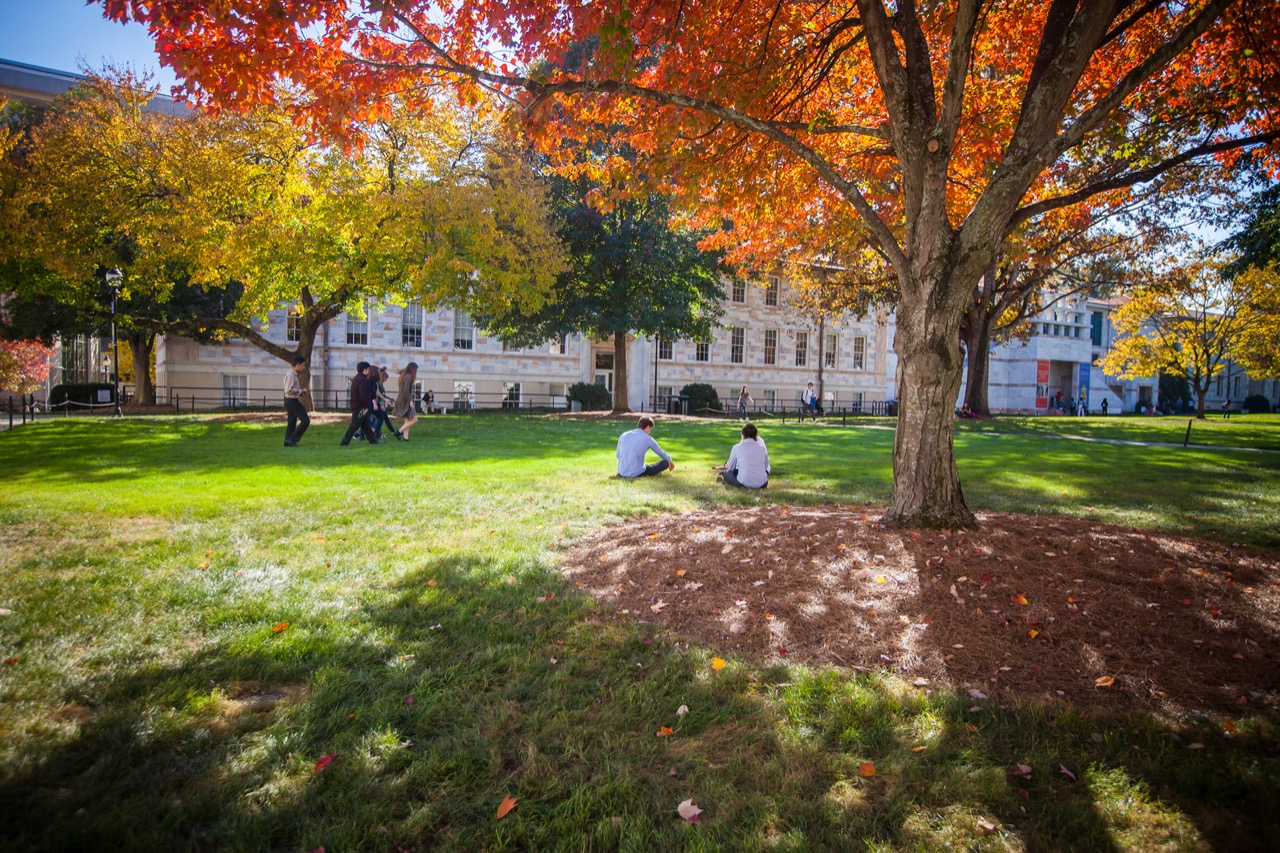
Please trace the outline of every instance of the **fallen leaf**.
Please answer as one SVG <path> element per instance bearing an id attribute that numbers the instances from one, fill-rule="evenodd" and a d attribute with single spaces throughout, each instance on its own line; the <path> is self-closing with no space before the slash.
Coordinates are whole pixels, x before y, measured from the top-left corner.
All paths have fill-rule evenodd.
<path id="1" fill-rule="evenodd" d="M 976 822 L 976 825 L 979 831 L 983 834 L 990 834 L 995 832 L 997 828 L 996 825 L 984 819 L 979 818 Z"/>
<path id="2" fill-rule="evenodd" d="M 682 704 L 677 710 L 677 716 L 682 716 L 688 713 L 689 710 L 687 705 Z"/>
<path id="3" fill-rule="evenodd" d="M 285 630 L 290 626 L 290 622 L 283 622 L 276 625 L 273 629 L 273 633 L 279 633 Z"/>
<path id="4" fill-rule="evenodd" d="M 427 586 L 432 587 L 433 587 L 437 586 L 437 582 L 434 578 L 427 580 Z"/>
<path id="5" fill-rule="evenodd" d="M 928 686 L 929 682 L 927 678 L 921 677 L 917 677 L 912 683 L 914 687 L 924 687 Z"/>
<path id="6" fill-rule="evenodd" d="M 658 533 L 651 533 L 653 534 L 649 534 L 648 538 L 652 539 L 656 539 L 660 537 Z"/>
<path id="7" fill-rule="evenodd" d="M 1031 629 L 1028 633 L 1032 639 L 1036 638 L 1040 632 L 1035 629 Z"/>
<path id="8" fill-rule="evenodd" d="M 4 664 L 8 666 L 16 665 L 22 659 L 18 656 L 14 656 L 5 659 Z"/>
<path id="9" fill-rule="evenodd" d="M 1229 719 L 1224 719 L 1222 723 L 1224 731 L 1229 732 L 1233 732 L 1237 729 L 1236 723 Z"/>
<path id="10" fill-rule="evenodd" d="M 696 591 L 703 588 L 704 584 L 700 582 L 689 582 L 684 585 L 684 589 L 692 591 Z"/>
<path id="11" fill-rule="evenodd" d="M 968 692 L 971 697 L 977 699 L 985 699 L 987 698 L 986 694 L 979 690 L 975 689 L 970 689 Z"/>
<path id="12" fill-rule="evenodd" d="M 920 746 L 916 746 L 912 748 L 912 751 L 917 753 L 925 751 L 927 748 L 927 746 L 922 745 Z"/>
<path id="13" fill-rule="evenodd" d="M 336 759 L 337 755 L 336 752 L 322 756 L 316 763 L 313 770 L 313 774 L 318 773 L 328 767 Z"/>
<path id="14" fill-rule="evenodd" d="M 430 626 L 429 630 L 431 631 L 442 630 L 442 625 L 438 623 L 437 624 Z"/>
<path id="15" fill-rule="evenodd" d="M 403 702 L 406 706 L 411 706 L 415 704 L 415 698 L 411 695 L 405 695 Z"/>
<path id="16" fill-rule="evenodd" d="M 1076 603 L 1080 600 L 1079 599 L 1072 597 L 1069 596 L 1067 599 L 1068 603 Z"/>
<path id="17" fill-rule="evenodd" d="M 870 778 L 875 776 L 875 766 L 873 762 L 860 762 L 860 773 L 865 778 Z"/>
<path id="18" fill-rule="evenodd" d="M 782 646 L 777 647 L 777 652 L 782 656 L 788 656 L 788 648 Z"/>
<path id="19" fill-rule="evenodd" d="M 883 576 L 875 576 L 875 583 L 882 584 L 886 582 L 886 578 Z"/>
<path id="20" fill-rule="evenodd" d="M 1023 797 L 1025 799 L 1029 799 L 1030 795 L 1028 791 L 1024 789 L 1019 789 L 1017 792 L 1019 796 Z"/>
<path id="21" fill-rule="evenodd" d="M 711 666 L 714 671 L 720 671 L 724 669 L 726 665 L 726 663 L 724 659 L 718 657 L 714 657 L 711 662 Z"/>
<path id="22" fill-rule="evenodd" d="M 673 729 L 665 726 L 661 726 L 656 734 L 657 737 L 665 737 L 669 736 L 673 734 Z"/>
<path id="23" fill-rule="evenodd" d="M 691 798 L 679 803 L 677 810 L 679 815 L 685 820 L 696 823 L 699 816 L 702 812 L 693 802 Z"/>
<path id="24" fill-rule="evenodd" d="M 1060 764 L 1060 773 L 1068 778 L 1072 781 L 1076 781 L 1076 775 L 1062 764 Z"/>
<path id="25" fill-rule="evenodd" d="M 680 569 L 675 571 L 675 575 L 678 577 L 683 577 L 687 573 L 687 569 Z"/>
<path id="26" fill-rule="evenodd" d="M 497 809 L 496 815 L 496 819 L 500 820 L 506 816 L 517 804 L 519 798 L 514 798 L 507 795 L 503 799 Z"/>
<path id="27" fill-rule="evenodd" d="M 760 580 L 758 580 L 752 583 L 753 587 L 758 587 L 764 585 L 766 581 Z"/>
<path id="28" fill-rule="evenodd" d="M 659 601 L 650 607 L 651 611 L 656 613 L 659 612 L 668 606 L 666 602 L 660 599 Z"/>
<path id="29" fill-rule="evenodd" d="M 1030 603 L 1024 595 L 1020 594 L 1012 598 L 1013 603 L 1017 604 L 1021 606 L 1026 606 Z"/>
<path id="30" fill-rule="evenodd" d="M 981 581 L 985 583 L 989 583 L 994 581 L 993 575 L 987 574 L 983 574 L 980 578 Z"/>
<path id="31" fill-rule="evenodd" d="M 199 568 L 202 569 L 207 569 L 210 567 L 210 563 L 206 561 L 199 564 Z"/>
<path id="32" fill-rule="evenodd" d="M 978 728 L 974 724 L 968 722 L 964 723 L 964 728 L 970 733 L 978 733 Z"/>
<path id="33" fill-rule="evenodd" d="M 1113 685 L 1115 680 L 1113 676 L 1101 676 L 1095 682 L 1095 686 L 1100 687 L 1109 687 Z"/>
<path id="34" fill-rule="evenodd" d="M 1195 750 L 1204 749 L 1204 743 L 1195 742 L 1188 745 L 1188 749 Z"/>
<path id="35" fill-rule="evenodd" d="M 1032 773 L 1032 769 L 1029 765 L 1021 764 L 1017 764 L 1009 771 L 1012 775 L 1030 777 Z"/>
<path id="36" fill-rule="evenodd" d="M 765 612 L 765 619 L 767 620 L 771 620 L 774 618 L 773 614 Z"/>

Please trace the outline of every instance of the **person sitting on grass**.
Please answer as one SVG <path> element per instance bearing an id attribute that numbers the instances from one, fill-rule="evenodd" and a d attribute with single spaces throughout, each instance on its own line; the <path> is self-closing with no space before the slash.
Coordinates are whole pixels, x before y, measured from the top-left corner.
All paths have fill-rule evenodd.
<path id="1" fill-rule="evenodd" d="M 639 418 L 638 428 L 623 433 L 618 440 L 616 455 L 618 462 L 618 476 L 630 479 L 645 476 L 655 476 L 667 470 L 674 470 L 675 466 L 671 458 L 651 436 L 655 423 L 651 417 L 643 416 Z M 646 465 L 645 458 L 650 449 L 661 458 L 658 462 Z"/>
<path id="2" fill-rule="evenodd" d="M 742 440 L 732 448 L 726 465 L 713 466 L 713 470 L 721 471 L 716 480 L 728 485 L 754 489 L 767 487 L 770 468 L 768 453 L 764 441 L 759 437 L 757 428 L 751 421 L 742 426 L 741 432 Z"/>

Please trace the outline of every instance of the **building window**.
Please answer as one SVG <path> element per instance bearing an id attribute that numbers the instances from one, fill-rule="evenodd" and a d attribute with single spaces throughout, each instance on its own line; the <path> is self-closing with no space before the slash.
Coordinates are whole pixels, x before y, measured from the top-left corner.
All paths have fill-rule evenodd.
<path id="1" fill-rule="evenodd" d="M 765 293 L 765 302 L 766 306 L 778 306 L 781 286 L 781 280 L 779 276 L 770 276 L 768 282 Z"/>
<path id="2" fill-rule="evenodd" d="M 358 317 L 349 313 L 346 316 L 345 330 L 346 334 L 346 344 L 351 345 L 368 345 L 369 322 L 368 318 L 369 312 L 366 304 L 363 317 Z"/>
<path id="3" fill-rule="evenodd" d="M 795 366 L 807 366 L 808 341 L 808 332 L 796 332 Z"/>
<path id="4" fill-rule="evenodd" d="M 771 390 L 767 389 L 763 391 L 764 409 L 771 412 L 776 410 L 777 398 L 777 394 L 776 390 Z"/>
<path id="5" fill-rule="evenodd" d="M 247 375 L 222 374 L 222 406 L 229 406 L 246 405 L 248 401 L 248 379 Z"/>
<path id="6" fill-rule="evenodd" d="M 502 339 L 502 352 L 516 352 L 520 351 L 521 347 L 506 339 Z"/>
<path id="7" fill-rule="evenodd" d="M 745 282 L 738 280 L 732 281 L 731 294 L 731 299 L 733 303 L 745 304 L 746 300 L 746 286 Z"/>
<path id="8" fill-rule="evenodd" d="M 474 326 L 472 318 L 466 311 L 455 310 L 454 315 L 453 348 L 461 350 L 474 350 Z"/>
<path id="9" fill-rule="evenodd" d="M 455 408 L 468 407 L 473 404 L 475 389 L 474 382 L 464 381 L 455 381 L 453 384 L 453 400 Z"/>
<path id="10" fill-rule="evenodd" d="M 825 367 L 834 368 L 837 366 L 837 335 L 834 333 L 827 333 L 824 353 L 824 361 Z"/>
<path id="11" fill-rule="evenodd" d="M 401 345 L 404 347 L 421 348 L 423 343 L 423 310 L 421 306 L 410 302 L 402 308 Z"/>
<path id="12" fill-rule="evenodd" d="M 299 342 L 301 338 L 302 317 L 291 311 L 286 314 L 286 342 Z"/>
<path id="13" fill-rule="evenodd" d="M 710 352 L 711 346 L 709 342 L 697 342 L 695 348 L 695 360 L 699 362 L 710 362 Z"/>
<path id="14" fill-rule="evenodd" d="M 733 328 L 731 332 L 730 362 L 736 364 L 740 364 L 744 363 L 745 349 L 745 330 L 742 328 Z"/>
<path id="15" fill-rule="evenodd" d="M 556 354 L 563 355 L 567 354 L 567 336 L 559 336 L 559 337 L 551 341 L 549 350 L 551 354 Z"/>
<path id="16" fill-rule="evenodd" d="M 764 351 L 763 356 L 764 364 L 769 365 L 777 365 L 777 348 L 778 334 L 777 330 L 770 329 L 764 331 Z"/>
<path id="17" fill-rule="evenodd" d="M 657 397 L 655 404 L 658 409 L 666 409 L 670 400 L 674 397 L 674 390 L 673 386 L 657 386 Z"/>
<path id="18" fill-rule="evenodd" d="M 1050 335 L 1050 326 L 1047 322 L 1042 325 L 1042 334 L 1046 335 Z"/>
<path id="19" fill-rule="evenodd" d="M 864 399 L 863 392 L 853 392 L 850 410 L 854 412 L 861 412 L 863 407 Z"/>
<path id="20" fill-rule="evenodd" d="M 673 344 L 671 340 L 667 339 L 659 339 L 657 350 L 659 360 L 672 360 L 673 356 Z"/>
<path id="21" fill-rule="evenodd" d="M 521 403 L 521 382 L 504 382 L 504 396 L 502 406 L 504 408 L 519 408 Z"/>
<path id="22" fill-rule="evenodd" d="M 856 370 L 861 370 L 865 369 L 866 336 L 854 336 L 853 343 L 852 362 L 851 369 Z"/>

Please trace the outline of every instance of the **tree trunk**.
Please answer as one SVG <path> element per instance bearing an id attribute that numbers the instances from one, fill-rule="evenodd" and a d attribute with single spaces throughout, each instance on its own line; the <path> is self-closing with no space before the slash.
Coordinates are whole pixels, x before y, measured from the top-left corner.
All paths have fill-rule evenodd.
<path id="1" fill-rule="evenodd" d="M 615 331 L 614 336 L 614 377 L 613 406 L 612 413 L 621 414 L 629 412 L 627 356 L 625 331 Z"/>
<path id="2" fill-rule="evenodd" d="M 131 351 L 136 402 L 145 406 L 155 406 L 155 389 L 151 374 L 151 360 L 155 337 L 154 332 L 135 332 L 127 333 L 127 341 Z"/>
<path id="3" fill-rule="evenodd" d="M 1207 388 L 1196 387 L 1196 394 L 1197 400 L 1196 419 L 1205 420 L 1205 399 L 1207 392 Z"/>
<path id="4" fill-rule="evenodd" d="M 980 307 L 974 306 L 964 324 L 967 361 L 965 384 L 964 401 L 972 414 L 990 418 L 989 397 L 990 338 L 994 319 L 988 317 Z"/>
<path id="5" fill-rule="evenodd" d="M 889 508 L 884 520 L 887 524 L 906 527 L 972 527 L 976 523 L 964 500 L 954 456 L 954 406 L 960 387 L 963 366 L 959 341 L 960 311 L 951 311 L 914 300 L 900 303 L 894 349 L 898 356 L 897 381 L 900 399 L 893 455 L 893 490 Z"/>

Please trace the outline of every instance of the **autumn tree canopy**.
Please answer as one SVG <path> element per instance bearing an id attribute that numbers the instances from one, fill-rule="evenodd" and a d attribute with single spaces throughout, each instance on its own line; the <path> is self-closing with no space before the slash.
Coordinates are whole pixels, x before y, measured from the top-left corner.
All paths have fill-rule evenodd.
<path id="1" fill-rule="evenodd" d="M 841 241 L 851 253 L 869 244 L 895 272 L 899 291 L 896 340 L 900 413 L 894 448 L 894 486 L 887 520 L 906 524 L 971 525 L 952 452 L 952 413 L 962 374 L 958 326 L 976 285 L 1012 228 L 1051 211 L 1113 197 L 1109 191 L 1147 182 L 1182 164 L 1271 143 L 1277 138 L 1280 20 L 1270 0 L 957 1 L 953 3 L 818 2 L 658 0 L 636 3 L 467 0 L 432 2 L 230 0 L 215 4 L 169 0 L 103 0 L 109 17 L 147 22 L 164 58 L 201 102 L 239 110 L 271 101 L 281 78 L 301 92 L 296 109 L 316 129 L 341 136 L 394 106 L 429 111 L 437 84 L 454 85 L 465 102 L 489 88 L 518 101 L 540 146 L 567 167 L 582 169 L 581 145 L 624 143 L 638 158 L 586 160 L 586 165 L 619 196 L 666 186 L 703 221 L 733 223 L 723 240 L 732 261 L 762 265 Z M 565 64 L 565 55 L 586 45 L 595 50 L 586 63 Z"/>

